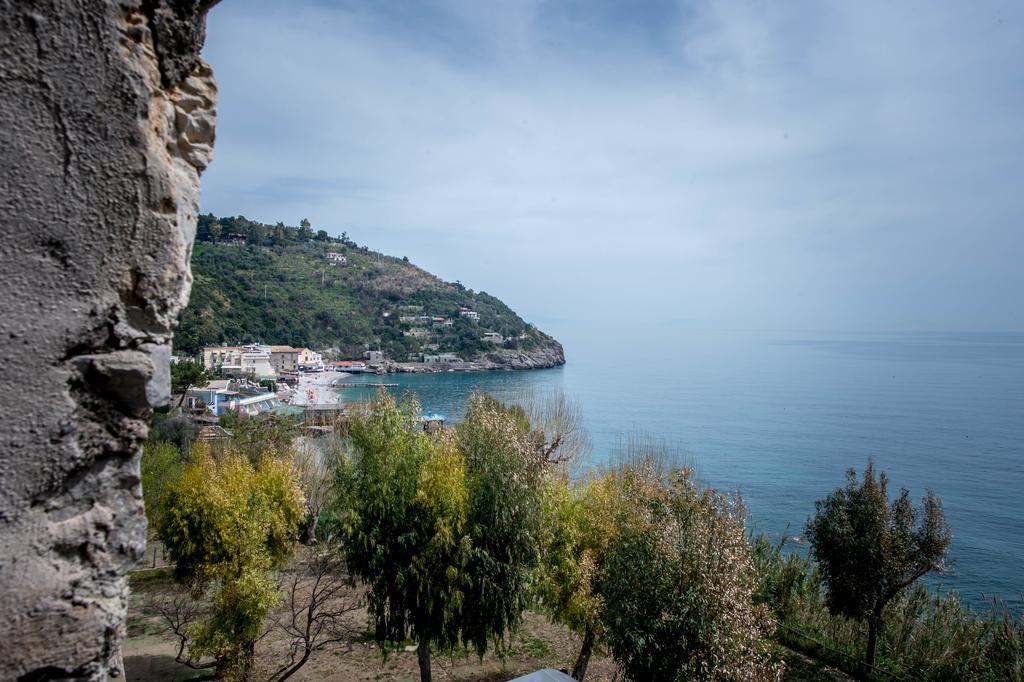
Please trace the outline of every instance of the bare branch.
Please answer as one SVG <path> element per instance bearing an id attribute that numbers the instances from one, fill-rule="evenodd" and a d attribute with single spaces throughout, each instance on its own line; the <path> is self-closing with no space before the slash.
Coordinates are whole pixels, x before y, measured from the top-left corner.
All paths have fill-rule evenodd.
<path id="1" fill-rule="evenodd" d="M 332 542 L 306 552 L 298 567 L 286 579 L 285 598 L 276 613 L 271 616 L 271 626 L 284 634 L 289 639 L 288 658 L 268 677 L 268 682 L 282 682 L 297 672 L 315 653 L 330 645 L 346 642 L 350 647 L 354 637 L 359 631 L 359 623 L 355 613 L 365 604 L 362 592 L 353 590 L 338 548 Z"/>

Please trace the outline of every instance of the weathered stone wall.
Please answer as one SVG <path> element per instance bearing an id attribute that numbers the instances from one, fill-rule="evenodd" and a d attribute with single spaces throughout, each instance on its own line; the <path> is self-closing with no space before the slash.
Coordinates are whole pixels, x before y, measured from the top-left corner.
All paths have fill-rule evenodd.
<path id="1" fill-rule="evenodd" d="M 212 154 L 215 92 L 210 68 L 199 59 L 207 0 L 0 0 L 0 441 L 0 679 L 100 679 L 120 673 L 120 650 L 126 606 L 126 572 L 142 553 L 145 535 L 139 475 L 139 454 L 149 411 L 168 396 L 169 339 L 178 312 L 186 302 L 191 279 L 188 265 L 198 205 L 198 178 Z"/>

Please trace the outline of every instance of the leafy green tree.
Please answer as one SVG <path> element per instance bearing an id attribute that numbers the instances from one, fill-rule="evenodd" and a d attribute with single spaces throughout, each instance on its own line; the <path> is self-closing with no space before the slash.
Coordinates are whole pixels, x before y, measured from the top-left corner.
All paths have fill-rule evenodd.
<path id="1" fill-rule="evenodd" d="M 572 671 L 572 677 L 578 681 L 585 678 L 590 657 L 596 645 L 604 643 L 604 600 L 599 591 L 612 541 L 630 524 L 629 517 L 640 512 L 640 507 L 635 504 L 636 494 L 628 494 L 642 479 L 631 466 L 573 480 L 564 473 L 548 477 L 544 485 L 541 532 L 541 561 L 536 573 L 533 589 L 540 604 L 553 620 L 567 626 L 582 638 L 581 648 Z"/>
<path id="2" fill-rule="evenodd" d="M 207 227 L 211 241 L 215 242 L 219 241 L 223 233 L 223 227 L 218 221 L 212 221 Z"/>
<path id="3" fill-rule="evenodd" d="M 942 569 L 952 537 L 939 498 L 927 490 L 919 509 L 914 506 L 906 489 L 891 503 L 888 496 L 888 479 L 884 472 L 876 475 L 873 461 L 869 461 L 862 480 L 858 483 L 855 469 L 848 470 L 846 487 L 835 489 L 826 499 L 817 501 L 815 516 L 807 523 L 806 534 L 827 588 L 827 605 L 831 613 L 868 623 L 868 636 L 865 661 L 869 665 L 874 665 L 878 635 L 883 626 L 883 613 L 886 605 L 926 574 Z"/>
<path id="4" fill-rule="evenodd" d="M 166 441 L 155 442 L 149 440 L 144 444 L 140 465 L 140 474 L 147 525 L 147 538 L 155 536 L 161 519 L 168 490 L 180 475 L 183 465 L 178 449 L 173 443 Z M 153 547 L 153 566 L 156 562 L 156 547 Z"/>
<path id="5" fill-rule="evenodd" d="M 171 364 L 171 381 L 172 391 L 182 393 L 178 404 L 179 408 L 183 402 L 188 390 L 193 386 L 200 386 L 205 385 L 208 380 L 208 375 L 205 369 L 200 363 L 193 361 L 182 361 Z"/>
<path id="6" fill-rule="evenodd" d="M 688 469 L 662 470 L 648 462 L 637 466 L 627 466 L 607 480 L 616 498 L 612 520 L 615 529 L 596 588 L 603 603 L 601 618 L 606 642 L 628 679 L 639 681 L 704 679 L 759 680 L 776 678 L 781 671 L 769 658 L 767 639 L 772 621 L 766 606 L 754 606 L 752 599 L 756 583 L 752 552 L 744 529 L 744 510 L 737 499 L 708 490 L 698 490 Z"/>
<path id="7" fill-rule="evenodd" d="M 295 550 L 297 528 L 304 515 L 303 498 L 290 465 L 281 459 L 267 458 L 254 467 L 245 456 L 229 450 L 214 458 L 204 444 L 195 446 L 192 461 L 167 489 L 157 531 L 175 564 L 175 578 L 186 584 L 196 599 L 212 589 L 212 604 L 208 617 L 189 626 L 188 662 L 195 666 L 202 656 L 213 656 L 219 678 L 245 679 L 249 673 L 262 623 L 279 598 L 273 574 Z"/>
<path id="8" fill-rule="evenodd" d="M 152 416 L 150 424 L 148 442 L 153 443 L 167 442 L 171 443 L 176 447 L 181 458 L 186 457 L 190 451 L 198 433 L 198 428 L 189 417 L 178 412 L 162 411 L 155 411 Z"/>
<path id="9" fill-rule="evenodd" d="M 299 432 L 298 420 L 293 416 L 268 413 L 251 417 L 233 410 L 225 410 L 219 417 L 218 424 L 232 432 L 233 436 L 230 443 L 230 449 L 247 457 L 249 461 L 255 465 L 267 458 L 292 458 L 291 445 Z"/>
<path id="10" fill-rule="evenodd" d="M 417 426 L 419 406 L 412 398 L 399 403 L 383 392 L 373 415 L 356 420 L 350 427 L 353 450 L 351 472 L 339 475 L 339 486 L 351 500 L 346 551 L 350 571 L 370 584 L 370 612 L 377 638 L 383 645 L 412 637 L 417 643 L 421 680 L 431 680 L 430 649 L 450 650 L 460 642 L 474 647 L 481 656 L 491 644 L 503 650 L 510 631 L 518 624 L 527 602 L 527 585 L 538 551 L 541 464 L 528 426 L 521 423 L 515 411 L 481 395 L 473 396 L 464 422 L 454 431 L 431 436 Z"/>
<path id="11" fill-rule="evenodd" d="M 458 445 L 465 457 L 469 495 L 467 527 L 471 542 L 468 570 L 472 577 L 470 588 L 465 597 L 462 622 L 462 639 L 482 656 L 490 642 L 500 652 L 505 649 L 507 636 L 518 626 L 528 602 L 528 586 L 531 573 L 539 558 L 541 482 L 545 469 L 533 438 L 533 432 L 521 408 L 508 408 L 489 396 L 478 393 L 471 397 L 464 420 L 455 428 Z"/>
<path id="12" fill-rule="evenodd" d="M 602 511 L 588 493 L 592 487 L 583 482 L 571 482 L 565 477 L 557 477 L 545 482 L 542 507 L 541 542 L 541 561 L 536 574 L 534 590 L 540 604 L 554 621 L 564 624 L 582 637 L 582 645 L 571 674 L 576 681 L 584 679 L 593 648 L 601 636 L 602 601 L 595 589 L 595 581 L 603 568 L 609 535 L 600 533 L 598 523 Z"/>
<path id="13" fill-rule="evenodd" d="M 303 218 L 300 222 L 298 234 L 301 240 L 307 241 L 313 238 L 313 232 L 310 221 L 306 218 Z"/>
<path id="14" fill-rule="evenodd" d="M 350 530 L 345 547 L 349 570 L 369 584 L 369 612 L 375 627 L 375 637 L 382 645 L 399 643 L 409 637 L 416 640 L 421 680 L 431 680 L 430 646 L 449 651 L 459 641 L 460 617 L 469 580 L 467 569 L 470 540 L 466 534 L 468 509 L 465 460 L 450 441 L 434 441 L 414 423 L 420 408 L 413 399 L 399 403 L 382 391 L 377 408 L 371 416 L 356 420 L 350 428 L 353 450 L 352 469 Z"/>

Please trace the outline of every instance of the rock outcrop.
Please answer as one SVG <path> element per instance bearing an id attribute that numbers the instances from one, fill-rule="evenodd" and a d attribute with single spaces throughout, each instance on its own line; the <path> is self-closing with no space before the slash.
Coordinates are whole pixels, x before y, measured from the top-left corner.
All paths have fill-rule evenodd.
<path id="1" fill-rule="evenodd" d="M 215 87 L 209 67 L 199 58 L 209 0 L 0 0 L 0 201 L 0 264 L 3 310 L 0 320 L 0 418 L 0 679 L 103 679 L 123 673 L 120 655 L 126 607 L 126 573 L 143 551 L 145 532 L 138 459 L 150 409 L 167 400 L 169 343 L 176 317 L 186 302 L 191 281 L 189 260 L 198 206 L 199 175 L 210 161 L 214 136 Z"/>
<path id="2" fill-rule="evenodd" d="M 483 371 L 546 369 L 566 364 L 562 345 L 551 338 L 541 347 L 529 351 L 506 349 L 496 349 L 470 361 L 452 364 L 413 362 L 389 362 L 386 368 L 389 372 L 412 373 L 439 373 L 451 371 Z"/>
<path id="3" fill-rule="evenodd" d="M 561 344 L 553 340 L 536 350 L 528 351 L 520 351 L 505 349 L 496 350 L 485 354 L 479 362 L 485 365 L 485 369 L 536 369 L 549 368 L 566 364 L 564 350 Z"/>

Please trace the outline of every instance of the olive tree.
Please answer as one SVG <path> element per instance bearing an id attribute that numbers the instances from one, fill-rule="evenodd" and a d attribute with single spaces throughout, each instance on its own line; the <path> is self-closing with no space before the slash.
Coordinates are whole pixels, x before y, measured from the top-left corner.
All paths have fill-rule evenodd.
<path id="1" fill-rule="evenodd" d="M 637 466 L 627 466 L 607 480 L 615 489 L 617 500 L 612 521 L 617 527 L 605 552 L 604 564 L 594 587 L 602 602 L 600 613 L 605 641 L 627 677 L 637 681 L 706 679 L 759 680 L 777 678 L 782 669 L 770 660 L 767 640 L 772 624 L 767 608 L 752 604 L 756 581 L 752 552 L 744 530 L 744 509 L 737 498 L 697 488 L 688 469 L 661 470 L 650 462 Z"/>
<path id="2" fill-rule="evenodd" d="M 874 665 L 878 635 L 883 625 L 883 613 L 886 605 L 919 579 L 930 572 L 940 570 L 947 556 L 951 535 L 939 498 L 927 490 L 919 508 L 914 506 L 906 488 L 891 502 L 888 495 L 888 479 L 884 472 L 876 475 L 874 464 L 870 459 L 860 482 L 853 468 L 847 472 L 847 484 L 816 503 L 816 513 L 806 526 L 806 534 L 827 589 L 826 602 L 831 613 L 868 623 L 866 663 Z"/>

